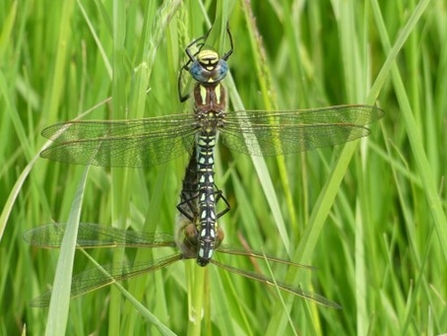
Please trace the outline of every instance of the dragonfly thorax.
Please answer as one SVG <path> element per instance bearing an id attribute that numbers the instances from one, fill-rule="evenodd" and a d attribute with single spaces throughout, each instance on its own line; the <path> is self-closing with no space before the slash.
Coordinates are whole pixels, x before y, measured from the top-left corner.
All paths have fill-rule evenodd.
<path id="1" fill-rule="evenodd" d="M 203 84 L 212 83 L 217 83 L 224 79 L 228 71 L 228 66 L 226 61 L 220 58 L 218 54 L 214 51 L 210 50 L 201 50 L 198 54 L 195 60 L 190 67 L 189 71 L 192 77 L 197 81 Z"/>
<path id="2" fill-rule="evenodd" d="M 223 127 L 225 123 L 225 119 L 226 113 L 224 112 L 217 112 L 211 111 L 206 113 L 198 113 L 197 116 L 198 124 L 200 128 L 206 135 L 210 136 L 214 136 L 217 130 Z M 196 135 L 196 139 L 205 135 L 199 133 Z"/>
<path id="3" fill-rule="evenodd" d="M 227 100 L 225 88 L 219 83 L 204 85 L 200 83 L 195 85 L 193 93 L 194 97 L 194 110 L 198 118 L 208 115 L 212 112 L 219 118 L 224 118 L 227 105 Z"/>

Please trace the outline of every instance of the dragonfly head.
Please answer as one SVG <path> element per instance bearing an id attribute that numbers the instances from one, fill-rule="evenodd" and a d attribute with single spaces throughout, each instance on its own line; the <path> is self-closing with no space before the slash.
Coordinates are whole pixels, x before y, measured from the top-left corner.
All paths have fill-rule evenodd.
<path id="1" fill-rule="evenodd" d="M 224 79 L 228 71 L 228 67 L 227 63 L 224 59 L 220 58 L 217 52 L 210 50 L 202 50 L 197 54 L 196 59 L 192 64 L 189 69 L 191 76 L 197 81 L 201 83 L 206 84 L 217 83 Z"/>

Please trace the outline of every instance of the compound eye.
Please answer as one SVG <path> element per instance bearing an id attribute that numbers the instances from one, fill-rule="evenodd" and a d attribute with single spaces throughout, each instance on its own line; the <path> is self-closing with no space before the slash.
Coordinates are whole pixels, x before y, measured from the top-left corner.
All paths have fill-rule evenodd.
<path id="1" fill-rule="evenodd" d="M 192 77 L 197 81 L 204 84 L 209 83 L 215 83 L 220 81 L 224 79 L 228 71 L 228 66 L 226 62 L 222 59 L 218 59 L 217 62 L 211 65 L 207 66 L 202 63 L 197 59 L 190 67 L 189 71 Z"/>

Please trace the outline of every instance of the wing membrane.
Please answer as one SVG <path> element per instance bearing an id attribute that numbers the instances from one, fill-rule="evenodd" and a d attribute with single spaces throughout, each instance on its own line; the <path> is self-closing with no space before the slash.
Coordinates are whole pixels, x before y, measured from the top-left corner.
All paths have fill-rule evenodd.
<path id="1" fill-rule="evenodd" d="M 87 270 L 73 277 L 72 282 L 70 298 L 72 299 L 78 297 L 114 283 L 159 270 L 170 265 L 179 260 L 183 260 L 183 254 L 179 253 L 151 262 L 139 262 L 129 266 L 121 264 L 115 264 L 105 265 Z M 30 301 L 32 307 L 43 307 L 48 306 L 51 298 L 52 291 L 50 290 Z"/>
<path id="2" fill-rule="evenodd" d="M 220 245 L 217 250 L 219 253 L 223 253 L 228 254 L 240 256 L 251 257 L 258 259 L 262 259 L 286 265 L 302 268 L 313 270 L 315 269 L 313 266 L 305 265 L 297 263 L 265 254 L 259 251 L 249 250 L 242 247 L 231 246 L 225 245 Z"/>
<path id="3" fill-rule="evenodd" d="M 369 129 L 365 126 L 378 120 L 383 117 L 384 112 L 377 107 L 361 105 L 348 105 L 344 106 L 334 106 L 323 108 L 289 111 L 243 111 L 229 112 L 225 120 L 225 125 L 222 129 L 222 137 L 224 145 L 235 151 L 255 156 L 272 156 L 289 154 L 312 150 L 318 148 L 342 144 L 369 135 Z"/>
<path id="4" fill-rule="evenodd" d="M 66 163 L 82 165 L 91 165 L 109 167 L 151 167 L 169 161 L 187 151 L 189 152 L 194 140 L 194 135 L 197 130 L 197 122 L 192 114 L 180 114 L 155 118 L 118 121 L 74 121 L 53 125 L 43 130 L 42 135 L 53 141 L 53 144 L 41 153 L 41 157 L 52 160 Z"/>
<path id="5" fill-rule="evenodd" d="M 245 270 L 239 269 L 219 262 L 214 259 L 211 259 L 211 263 L 225 270 L 259 282 L 273 287 L 277 287 L 282 290 L 287 292 L 301 297 L 307 300 L 309 300 L 323 306 L 336 309 L 341 309 L 341 306 L 334 302 L 320 295 L 313 292 L 307 291 L 298 286 L 285 283 L 284 282 L 276 281 L 276 286 L 274 280 L 264 275 Z"/>
<path id="6" fill-rule="evenodd" d="M 111 227 L 90 223 L 79 223 L 77 242 L 79 248 L 123 247 L 128 247 L 132 248 L 143 247 L 151 248 L 156 247 L 176 247 L 173 235 L 166 233 L 152 233 L 138 232 L 127 230 L 123 230 Z M 24 233 L 24 237 L 25 241 L 34 246 L 46 248 L 59 248 L 62 242 L 66 227 L 65 224 L 56 223 L 40 226 Z"/>

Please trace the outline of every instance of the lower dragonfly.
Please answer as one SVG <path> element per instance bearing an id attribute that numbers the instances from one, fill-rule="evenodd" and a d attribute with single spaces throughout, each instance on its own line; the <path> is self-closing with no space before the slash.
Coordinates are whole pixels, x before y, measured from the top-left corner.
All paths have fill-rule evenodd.
<path id="1" fill-rule="evenodd" d="M 192 155 L 190 162 L 186 171 L 178 206 L 179 213 L 177 218 L 178 232 L 177 237 L 167 233 L 149 233 L 118 229 L 91 223 L 80 223 L 77 241 L 78 248 L 110 248 L 115 247 L 138 248 L 151 248 L 168 247 L 175 248 L 179 251 L 166 257 L 152 261 L 138 262 L 131 265 L 113 264 L 87 270 L 73 277 L 70 298 L 78 297 L 119 281 L 121 281 L 159 270 L 181 260 L 197 258 L 199 249 L 198 244 L 199 239 L 197 193 L 196 155 Z M 237 268 L 211 259 L 210 263 L 228 271 L 270 286 L 275 286 L 284 291 L 329 308 L 340 309 L 340 305 L 318 294 L 303 289 L 297 285 L 276 281 L 269 277 L 258 273 Z M 48 224 L 25 232 L 24 239 L 31 245 L 44 248 L 59 248 L 66 228 L 65 224 Z M 238 256 L 262 259 L 271 262 L 312 270 L 313 267 L 300 264 L 267 255 L 261 252 L 221 244 L 224 236 L 223 231 L 217 227 L 216 252 Z M 31 305 L 35 307 L 44 307 L 49 305 L 52 291 L 49 291 L 32 300 Z M 219 218 L 229 210 L 229 206 L 220 190 L 215 188 L 216 202 L 222 199 L 227 206 L 216 215 Z"/>

